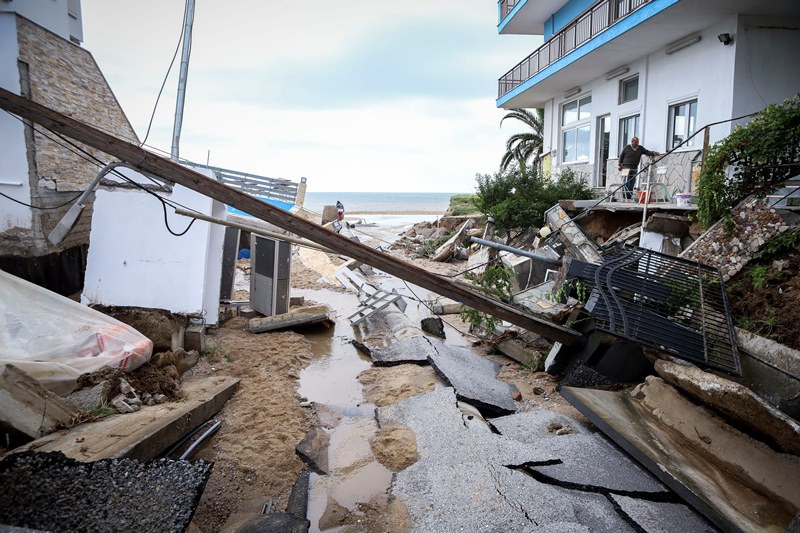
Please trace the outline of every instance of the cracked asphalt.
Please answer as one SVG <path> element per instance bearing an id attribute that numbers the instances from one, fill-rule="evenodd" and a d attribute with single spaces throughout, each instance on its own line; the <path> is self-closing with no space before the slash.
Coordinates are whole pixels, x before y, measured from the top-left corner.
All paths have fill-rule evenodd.
<path id="1" fill-rule="evenodd" d="M 376 410 L 380 426 L 398 423 L 411 427 L 417 437 L 419 461 L 395 475 L 392 492 L 403 500 L 408 510 L 412 531 L 555 531 L 562 532 L 687 531 L 716 531 L 712 526 L 598 431 L 556 413 L 541 411 L 515 414 L 489 420 L 491 426 L 480 422 L 473 412 L 458 402 L 453 387 L 440 387 L 434 391 Z M 572 432 L 556 434 L 552 428 L 570 426 Z"/>

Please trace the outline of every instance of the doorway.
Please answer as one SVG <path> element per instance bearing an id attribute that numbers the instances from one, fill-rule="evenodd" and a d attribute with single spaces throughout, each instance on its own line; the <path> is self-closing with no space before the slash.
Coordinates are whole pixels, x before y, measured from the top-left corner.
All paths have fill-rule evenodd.
<path id="1" fill-rule="evenodd" d="M 609 158 L 610 144 L 610 115 L 605 115 L 597 118 L 597 151 L 594 188 L 604 188 L 606 185 L 607 171 L 607 162 Z"/>

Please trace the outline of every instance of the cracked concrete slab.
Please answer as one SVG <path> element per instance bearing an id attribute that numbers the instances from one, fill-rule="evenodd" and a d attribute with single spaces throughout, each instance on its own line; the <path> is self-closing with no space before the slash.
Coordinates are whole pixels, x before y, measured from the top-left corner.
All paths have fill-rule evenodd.
<path id="1" fill-rule="evenodd" d="M 495 419 L 490 422 L 504 435 L 508 432 L 518 441 L 531 444 L 547 439 L 547 446 L 560 460 L 559 464 L 541 465 L 523 465 L 534 474 L 539 474 L 539 480 L 547 479 L 568 486 L 581 486 L 586 490 L 669 494 L 668 489 L 643 468 L 630 459 L 628 455 L 612 444 L 601 433 L 593 433 L 584 425 L 560 415 L 548 416 L 539 412 L 517 414 Z M 549 429 L 556 426 L 576 428 L 578 432 L 558 435 Z"/>
<path id="2" fill-rule="evenodd" d="M 417 396 L 377 410 L 378 421 L 382 427 L 394 423 L 404 424 L 413 430 L 417 437 L 419 460 L 395 476 L 391 492 L 402 500 L 408 510 L 412 531 L 530 531 L 535 529 L 570 532 L 587 531 L 630 531 L 606 498 L 539 482 L 528 475 L 503 466 L 529 462 L 544 463 L 561 459 L 550 447 L 554 439 L 543 439 L 533 445 L 493 433 L 483 426 L 466 423 L 456 401 L 456 394 L 452 388 L 442 387 L 433 392 Z"/>
<path id="3" fill-rule="evenodd" d="M 417 364 L 421 365 L 428 364 L 429 360 L 429 356 L 435 353 L 435 349 L 427 337 L 421 336 L 407 337 L 393 343 L 389 346 L 385 348 L 371 350 L 370 356 L 374 366 L 391 366 L 405 364 Z"/>
<path id="4" fill-rule="evenodd" d="M 500 368 L 499 364 L 489 359 L 474 354 L 465 348 L 449 346 L 434 339 L 428 339 L 434 350 L 429 357 L 430 362 L 439 377 L 448 385 L 453 387 L 459 400 L 465 401 L 476 407 L 486 416 L 500 416 L 510 414 L 516 411 L 516 405 L 512 397 L 515 387 L 496 378 Z"/>
<path id="5" fill-rule="evenodd" d="M 708 522 L 686 505 L 682 503 L 656 502 L 643 500 L 619 495 L 610 495 L 611 500 L 618 505 L 621 511 L 641 528 L 649 533 L 673 533 L 678 525 L 681 531 L 713 532 L 717 530 Z"/>

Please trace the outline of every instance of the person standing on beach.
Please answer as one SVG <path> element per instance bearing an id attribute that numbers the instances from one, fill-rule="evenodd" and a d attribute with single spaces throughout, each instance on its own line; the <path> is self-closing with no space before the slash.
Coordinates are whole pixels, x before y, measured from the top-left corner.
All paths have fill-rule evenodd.
<path id="1" fill-rule="evenodd" d="M 624 147 L 619 156 L 618 167 L 618 171 L 628 171 L 624 175 L 626 179 L 624 186 L 624 197 L 628 199 L 632 198 L 632 193 L 636 175 L 636 169 L 638 168 L 642 155 L 653 156 L 661 155 L 657 152 L 648 150 L 639 144 L 639 137 L 633 136 L 629 144 Z"/>
<path id="2" fill-rule="evenodd" d="M 337 217 L 339 221 L 342 221 L 344 216 L 344 207 L 342 203 L 341 203 L 338 199 L 336 203 L 337 213 Z"/>

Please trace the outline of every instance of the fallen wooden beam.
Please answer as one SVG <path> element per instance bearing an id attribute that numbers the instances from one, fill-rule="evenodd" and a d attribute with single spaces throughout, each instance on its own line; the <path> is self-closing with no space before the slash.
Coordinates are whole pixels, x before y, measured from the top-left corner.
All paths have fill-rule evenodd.
<path id="1" fill-rule="evenodd" d="M 239 379 L 228 377 L 211 377 L 183 382 L 182 391 L 186 396 L 184 400 L 145 407 L 134 413 L 114 415 L 96 422 L 86 423 L 73 427 L 68 432 L 51 434 L 15 449 L 12 453 L 29 450 L 34 451 L 62 451 L 67 457 L 86 462 L 110 458 L 126 457 L 146 460 L 155 458 L 171 445 L 217 413 L 233 394 L 239 383 Z"/>
<path id="2" fill-rule="evenodd" d="M 112 136 L 88 125 L 4 89 L 0 88 L 0 107 L 23 118 L 39 124 L 54 132 L 67 136 L 130 164 L 135 169 L 167 179 L 289 231 L 388 273 L 518 326 L 538 333 L 544 337 L 568 345 L 582 342 L 579 332 L 531 316 L 525 311 L 475 290 L 472 286 L 439 276 L 414 265 L 345 237 L 198 173 L 175 162 L 158 156 L 124 140 Z"/>

